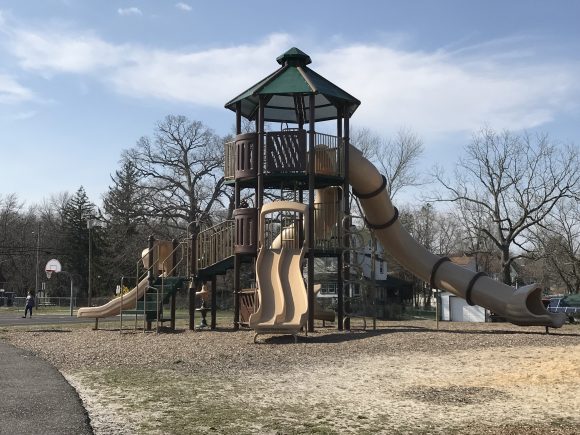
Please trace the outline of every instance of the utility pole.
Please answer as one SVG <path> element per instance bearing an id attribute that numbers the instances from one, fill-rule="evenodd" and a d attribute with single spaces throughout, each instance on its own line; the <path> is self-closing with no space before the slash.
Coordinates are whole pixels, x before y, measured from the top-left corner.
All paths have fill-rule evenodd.
<path id="1" fill-rule="evenodd" d="M 35 296 L 36 298 L 38 294 L 39 284 L 39 256 L 40 234 L 40 230 L 41 226 L 39 222 L 38 224 L 38 228 L 36 232 L 37 237 L 36 246 L 36 257 L 35 278 Z M 36 304 L 37 310 L 38 308 L 38 304 Z M 35 234 L 34 230 L 32 233 Z"/>
<path id="2" fill-rule="evenodd" d="M 88 299 L 87 304 L 90 308 L 91 305 L 92 287 L 91 288 L 92 282 L 92 237 L 92 229 L 94 225 L 93 217 L 89 216 L 87 220 L 87 227 L 89 235 L 89 247 L 88 270 Z"/>

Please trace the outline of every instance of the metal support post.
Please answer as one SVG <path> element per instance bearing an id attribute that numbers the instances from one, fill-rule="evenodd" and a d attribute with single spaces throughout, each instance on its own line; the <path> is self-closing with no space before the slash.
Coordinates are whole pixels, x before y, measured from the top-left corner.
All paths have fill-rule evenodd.
<path id="1" fill-rule="evenodd" d="M 309 131 L 308 146 L 309 152 L 308 185 L 309 191 L 308 193 L 309 207 L 308 211 L 309 215 L 308 240 L 308 286 L 307 290 L 308 308 L 308 332 L 314 332 L 314 264 L 315 260 L 314 251 L 314 220 L 315 216 L 314 205 L 315 169 L 315 96 L 313 93 L 309 98 Z"/>
<path id="2" fill-rule="evenodd" d="M 217 279 L 216 275 L 213 275 L 211 281 L 211 287 L 212 291 L 211 296 L 211 320 L 210 327 L 211 325 L 211 330 L 215 330 L 216 328 L 217 301 Z"/>

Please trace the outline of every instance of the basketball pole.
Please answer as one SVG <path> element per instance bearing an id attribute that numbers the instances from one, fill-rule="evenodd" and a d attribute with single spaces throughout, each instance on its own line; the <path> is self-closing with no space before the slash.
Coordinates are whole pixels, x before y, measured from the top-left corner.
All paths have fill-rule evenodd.
<path id="1" fill-rule="evenodd" d="M 70 316 L 73 316 L 73 278 L 72 274 L 69 274 L 70 280 Z"/>
<path id="2" fill-rule="evenodd" d="M 90 308 L 91 304 L 92 294 L 92 230 L 94 224 L 92 216 L 89 216 L 87 220 L 87 225 L 89 240 L 88 274 L 88 283 L 87 300 L 88 298 L 87 304 Z"/>
<path id="3" fill-rule="evenodd" d="M 50 279 L 53 272 L 54 273 L 63 273 L 69 276 L 70 280 L 70 316 L 73 316 L 73 291 L 74 287 L 73 280 L 73 276 L 72 274 L 65 271 L 60 270 L 60 271 L 56 270 L 46 269 L 46 274 L 48 279 Z"/>
<path id="4" fill-rule="evenodd" d="M 35 299 L 38 295 L 39 289 L 38 290 L 39 278 L 39 255 L 40 235 L 40 224 L 39 222 L 37 232 L 36 251 L 36 257 L 35 278 Z M 38 311 L 38 304 L 36 304 L 36 308 Z"/>

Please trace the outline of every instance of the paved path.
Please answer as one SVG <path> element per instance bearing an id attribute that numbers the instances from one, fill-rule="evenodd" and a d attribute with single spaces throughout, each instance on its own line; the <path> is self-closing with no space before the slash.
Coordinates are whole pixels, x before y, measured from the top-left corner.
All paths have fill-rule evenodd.
<path id="1" fill-rule="evenodd" d="M 27 326 L 32 325 L 63 324 L 85 323 L 94 324 L 96 319 L 92 318 L 78 318 L 75 311 L 74 316 L 62 314 L 43 313 L 41 310 L 39 315 L 35 309 L 33 317 L 22 318 L 23 311 L 4 310 L 0 310 L 0 327 L 5 326 Z M 188 319 L 188 315 L 181 313 L 176 315 L 176 319 Z M 104 319 L 104 321 L 119 319 L 119 316 Z M 128 319 L 134 319 L 134 317 L 124 316 L 124 322 Z"/>
<path id="2" fill-rule="evenodd" d="M 26 351 L 13 347 L 0 338 L 0 435 L 27 434 L 63 434 L 88 435 L 93 433 L 85 410 L 74 388 L 70 386 L 58 370 L 45 361 Z"/>
<path id="3" fill-rule="evenodd" d="M 7 311 L 0 310 L 0 326 L 36 325 L 52 324 L 83 323 L 94 323 L 94 319 L 90 318 L 77 318 L 75 312 L 75 316 L 55 314 L 45 314 L 41 312 L 39 313 L 35 310 L 32 317 L 22 318 L 23 311 Z"/>

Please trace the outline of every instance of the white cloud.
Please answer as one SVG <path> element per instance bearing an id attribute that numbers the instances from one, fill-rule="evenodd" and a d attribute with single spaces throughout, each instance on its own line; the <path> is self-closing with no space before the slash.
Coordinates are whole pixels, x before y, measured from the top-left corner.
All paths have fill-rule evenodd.
<path id="1" fill-rule="evenodd" d="M 32 100 L 35 98 L 34 93 L 29 89 L 19 84 L 15 79 L 10 76 L 0 74 L 0 103 L 5 104 L 15 103 L 19 103 Z"/>
<path id="2" fill-rule="evenodd" d="M 575 78 L 580 74 L 580 65 L 574 63 L 542 62 L 528 57 L 524 63 L 516 53 L 513 58 L 498 54 L 498 59 L 492 59 L 486 55 L 463 57 L 443 52 L 431 53 L 402 51 L 382 46 L 352 45 L 344 48 L 310 53 L 314 63 L 310 66 L 363 102 L 352 121 L 385 132 L 392 132 L 402 125 L 409 126 L 424 136 L 476 130 L 486 123 L 496 128 L 518 129 L 539 126 L 554 119 L 559 111 L 578 100 L 580 89 Z M 202 51 L 193 53 L 159 51 L 135 56 L 134 61 L 119 67 L 109 78 L 119 92 L 135 96 L 184 101 L 218 107 L 264 77 L 278 66 L 273 59 L 291 46 L 292 37 L 288 35 L 273 35 L 258 44 Z"/>
<path id="3" fill-rule="evenodd" d="M 127 8 L 119 8 L 117 11 L 118 14 L 122 16 L 141 16 L 142 12 L 139 8 L 135 7 L 129 7 Z"/>
<path id="4" fill-rule="evenodd" d="M 476 130 L 486 123 L 496 128 L 531 128 L 552 120 L 560 109 L 578 98 L 580 89 L 574 78 L 580 73 L 580 63 L 544 62 L 525 56 L 526 62 L 522 62 L 521 53 L 515 52 L 509 56 L 498 53 L 496 60 L 484 53 L 473 53 L 467 58 L 443 52 L 431 53 L 402 51 L 380 46 L 355 45 L 320 54 L 316 57 L 318 70 L 363 102 L 356 115 L 367 126 L 379 126 L 391 130 L 401 125 L 412 126 L 415 130 L 432 134 Z"/>
<path id="5" fill-rule="evenodd" d="M 162 99 L 187 102 L 216 107 L 222 107 L 229 100 L 249 87 L 269 73 L 278 66 L 273 60 L 290 46 L 292 40 L 288 35 L 275 34 L 255 45 L 245 45 L 190 53 L 186 52 L 171 52 L 159 50 L 151 52 L 142 51 L 134 54 L 134 61 L 121 66 L 108 78 L 118 92 L 137 97 L 153 97 Z M 238 69 L 243 64 L 243 73 Z"/>
<path id="6" fill-rule="evenodd" d="M 577 107 L 580 91 L 576 77 L 580 76 L 580 63 L 568 60 L 556 61 L 537 56 L 524 41 L 492 41 L 479 47 L 466 47 L 452 51 L 444 49 L 432 52 L 407 51 L 384 44 L 342 44 L 337 48 L 306 50 L 314 61 L 311 67 L 362 101 L 353 121 L 357 125 L 365 125 L 382 132 L 391 132 L 402 125 L 410 127 L 426 139 L 431 135 L 472 131 L 486 124 L 496 128 L 530 128 L 551 121 L 563 111 Z M 8 35 L 4 48 L 17 57 L 22 68 L 42 74 L 74 73 L 86 75 L 110 85 L 118 93 L 138 98 L 152 98 L 218 107 L 257 82 L 278 67 L 274 59 L 290 47 L 301 44 L 288 34 L 273 34 L 255 43 L 196 51 L 158 49 L 131 44 L 114 44 L 88 32 L 10 28 L 7 32 L 5 23 L 3 32 Z M 26 95 L 26 88 L 11 95 Z"/>
<path id="7" fill-rule="evenodd" d="M 181 2 L 179 2 L 175 4 L 175 6 L 176 8 L 186 12 L 188 12 L 192 11 L 192 8 L 189 4 Z"/>
<path id="8" fill-rule="evenodd" d="M 87 33 L 81 34 L 70 34 L 57 31 L 50 31 L 42 32 L 17 29 L 13 31 L 7 48 L 19 59 L 20 64 L 24 69 L 41 71 L 45 73 L 65 72 L 70 73 L 87 73 L 106 66 L 117 66 L 128 52 L 123 46 L 114 46 L 93 35 Z"/>

